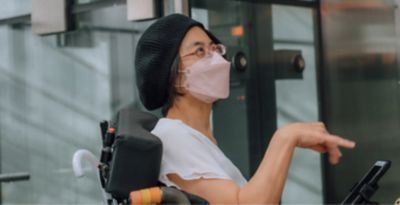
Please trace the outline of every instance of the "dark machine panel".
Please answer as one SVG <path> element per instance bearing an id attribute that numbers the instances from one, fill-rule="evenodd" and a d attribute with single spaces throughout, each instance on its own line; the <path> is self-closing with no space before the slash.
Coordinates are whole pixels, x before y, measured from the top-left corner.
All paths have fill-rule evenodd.
<path id="1" fill-rule="evenodd" d="M 400 111 L 397 43 L 399 38 L 396 34 L 396 14 L 395 1 L 388 1 L 324 0 L 321 5 L 323 55 L 324 61 L 320 74 L 321 108 L 322 118 L 331 132 L 357 141 L 357 147 L 353 151 L 343 150 L 343 158 L 339 165 L 331 166 L 324 159 L 324 175 L 325 203 L 338 203 L 343 200 L 352 186 L 376 160 L 392 160 L 392 167 L 381 180 L 379 189 L 371 200 L 374 201 L 392 204 L 400 194 L 400 159 L 399 155 L 400 139 Z"/>

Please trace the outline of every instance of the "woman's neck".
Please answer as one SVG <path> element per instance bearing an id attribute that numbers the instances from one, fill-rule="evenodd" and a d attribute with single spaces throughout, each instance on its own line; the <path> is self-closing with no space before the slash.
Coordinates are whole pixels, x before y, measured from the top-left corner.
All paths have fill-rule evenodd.
<path id="1" fill-rule="evenodd" d="M 197 130 L 209 138 L 213 142 L 216 144 L 216 141 L 211 131 L 210 120 L 210 116 L 211 112 L 212 104 L 205 103 L 200 101 L 196 99 L 185 98 L 181 98 L 169 109 L 166 117 L 173 119 L 180 119 L 186 124 Z"/>

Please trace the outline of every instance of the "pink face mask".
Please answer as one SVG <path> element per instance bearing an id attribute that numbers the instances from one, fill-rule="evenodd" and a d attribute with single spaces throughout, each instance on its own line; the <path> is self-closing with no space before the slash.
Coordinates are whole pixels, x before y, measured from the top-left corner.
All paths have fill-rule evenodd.
<path id="1" fill-rule="evenodd" d="M 201 59 L 192 65 L 188 67 L 182 72 L 186 74 L 185 75 L 186 79 L 183 85 L 183 87 L 189 91 L 193 96 L 204 102 L 208 103 L 212 103 L 219 99 L 226 99 L 229 95 L 229 85 L 230 63 L 224 59 L 221 55 L 213 51 L 211 54 Z"/>

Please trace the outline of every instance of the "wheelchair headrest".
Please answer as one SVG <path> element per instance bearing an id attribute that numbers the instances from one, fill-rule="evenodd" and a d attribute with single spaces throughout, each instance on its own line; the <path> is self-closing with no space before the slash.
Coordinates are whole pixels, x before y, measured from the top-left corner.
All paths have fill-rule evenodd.
<path id="1" fill-rule="evenodd" d="M 147 134 L 153 129 L 158 121 L 157 117 L 149 113 L 141 111 L 131 105 L 129 106 L 124 108 L 119 111 L 114 119 L 113 124 L 117 130 L 117 136 L 120 135 L 128 135 L 133 133 L 142 134 L 146 135 Z"/>

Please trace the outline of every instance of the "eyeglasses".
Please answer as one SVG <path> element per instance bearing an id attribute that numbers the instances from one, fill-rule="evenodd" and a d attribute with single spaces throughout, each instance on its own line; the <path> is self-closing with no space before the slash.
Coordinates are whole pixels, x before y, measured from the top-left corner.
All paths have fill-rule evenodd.
<path id="1" fill-rule="evenodd" d="M 206 55 L 212 53 L 210 52 L 215 52 L 221 55 L 225 55 L 226 53 L 226 48 L 224 45 L 220 44 L 213 44 L 209 46 L 208 49 L 204 45 L 202 46 L 197 47 L 195 51 L 182 56 L 180 57 L 182 58 L 193 55 L 197 56 L 198 58 L 202 58 L 206 56 Z"/>

